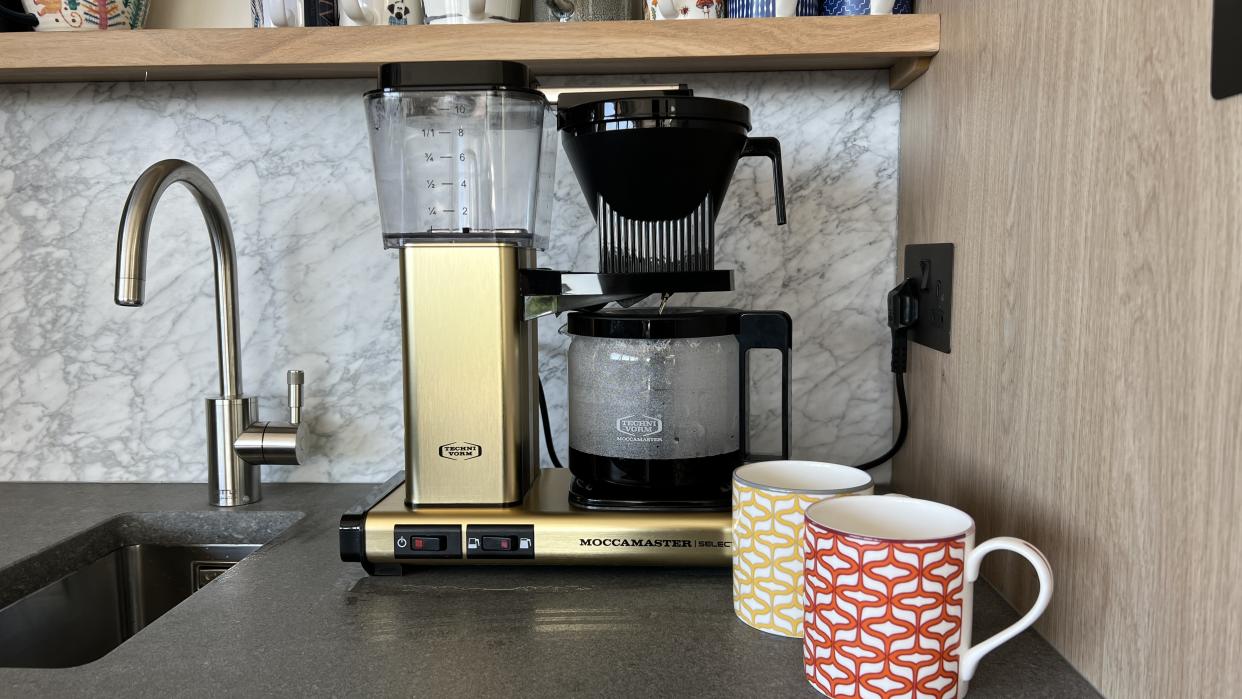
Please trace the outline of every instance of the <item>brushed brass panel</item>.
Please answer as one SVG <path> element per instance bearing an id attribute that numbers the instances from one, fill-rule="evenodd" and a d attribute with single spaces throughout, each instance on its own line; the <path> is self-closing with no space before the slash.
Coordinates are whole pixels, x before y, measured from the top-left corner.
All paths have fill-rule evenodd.
<path id="1" fill-rule="evenodd" d="M 535 251 L 503 244 L 454 244 L 450 245 L 411 245 L 400 249 L 405 414 L 406 498 L 412 503 L 423 505 L 491 506 L 517 503 L 523 498 L 538 465 L 538 447 L 535 438 L 535 362 L 536 332 L 534 323 L 523 320 L 522 300 L 518 292 L 518 269 L 535 265 Z"/>
<path id="2" fill-rule="evenodd" d="M 365 557 L 372 563 L 400 563 L 408 565 L 564 565 L 622 565 L 729 566 L 732 548 L 730 512 L 607 512 L 583 510 L 570 506 L 567 496 L 571 475 L 567 469 L 543 469 L 521 506 L 490 508 L 410 508 L 404 503 L 400 487 L 368 511 L 365 522 Z M 461 525 L 495 525 L 534 525 L 535 559 L 453 559 L 397 560 L 394 555 L 394 527 L 398 525 Z"/>

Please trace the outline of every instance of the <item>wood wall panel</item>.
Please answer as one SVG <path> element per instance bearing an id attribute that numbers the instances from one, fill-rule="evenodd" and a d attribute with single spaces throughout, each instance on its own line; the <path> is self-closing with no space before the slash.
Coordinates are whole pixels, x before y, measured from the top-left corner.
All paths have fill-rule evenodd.
<path id="1" fill-rule="evenodd" d="M 898 489 L 960 506 L 976 516 L 982 537 L 1003 534 L 1029 539 L 1049 555 L 1058 579 L 1053 605 L 1037 627 L 1104 695 L 1120 697 L 1242 697 L 1242 481 L 1237 475 L 1242 443 L 1242 98 L 1217 102 L 1209 94 L 1212 0 L 1133 0 L 1123 3 L 1058 0 L 921 0 L 920 11 L 942 14 L 942 47 L 928 73 L 903 93 L 899 218 L 900 243 L 956 242 L 953 355 L 913 348 L 909 376 L 912 418 L 910 440 L 893 469 Z M 1018 607 L 1033 600 L 1034 576 L 1018 557 L 996 553 L 984 573 Z"/>

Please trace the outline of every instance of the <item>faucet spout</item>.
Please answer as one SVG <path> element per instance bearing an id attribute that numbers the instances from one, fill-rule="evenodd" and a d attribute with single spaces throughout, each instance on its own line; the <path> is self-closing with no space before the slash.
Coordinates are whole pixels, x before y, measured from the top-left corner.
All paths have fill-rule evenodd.
<path id="1" fill-rule="evenodd" d="M 180 182 L 190 190 L 204 216 L 211 242 L 214 261 L 219 380 L 219 389 L 221 398 L 238 398 L 243 396 L 237 316 L 236 255 L 227 213 L 219 193 L 204 172 L 194 165 L 182 160 L 170 159 L 157 162 L 144 171 L 130 190 L 118 231 L 115 288 L 115 302 L 121 306 L 142 306 L 145 300 L 146 252 L 149 231 L 155 208 L 163 193 L 171 184 Z"/>

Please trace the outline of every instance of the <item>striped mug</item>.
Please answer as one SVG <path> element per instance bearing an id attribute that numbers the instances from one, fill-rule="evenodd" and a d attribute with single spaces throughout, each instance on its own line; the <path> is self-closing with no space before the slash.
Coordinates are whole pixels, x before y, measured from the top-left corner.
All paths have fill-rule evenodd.
<path id="1" fill-rule="evenodd" d="M 732 482 L 733 596 L 735 614 L 745 623 L 764 632 L 787 637 L 800 637 L 802 633 L 802 561 L 799 548 L 806 508 L 826 498 L 872 493 L 872 480 L 865 471 L 843 465 L 805 461 L 769 461 L 743 465 L 734 471 Z"/>
<path id="2" fill-rule="evenodd" d="M 820 14 L 820 0 L 728 0 L 727 11 L 730 18 L 790 17 L 795 16 L 816 16 Z"/>

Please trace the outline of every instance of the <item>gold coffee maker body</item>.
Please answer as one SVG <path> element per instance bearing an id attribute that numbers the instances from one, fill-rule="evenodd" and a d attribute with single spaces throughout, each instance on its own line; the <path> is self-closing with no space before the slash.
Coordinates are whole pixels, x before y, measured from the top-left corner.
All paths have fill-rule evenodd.
<path id="1" fill-rule="evenodd" d="M 405 450 L 405 503 L 421 507 L 501 507 L 519 505 L 536 476 L 539 463 L 537 433 L 537 328 L 534 320 L 526 320 L 518 284 L 519 271 L 534 266 L 535 250 L 514 244 L 495 243 L 407 244 L 399 249 L 403 343 Z"/>

